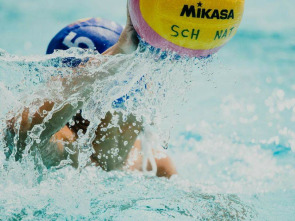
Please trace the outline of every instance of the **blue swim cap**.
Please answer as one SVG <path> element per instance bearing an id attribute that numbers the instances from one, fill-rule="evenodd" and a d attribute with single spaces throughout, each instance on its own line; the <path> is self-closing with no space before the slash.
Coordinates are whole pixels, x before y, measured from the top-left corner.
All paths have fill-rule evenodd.
<path id="1" fill-rule="evenodd" d="M 61 30 L 51 41 L 48 46 L 46 54 L 50 54 L 54 52 L 54 50 L 66 50 L 72 47 L 78 47 L 80 48 L 96 50 L 100 53 L 102 53 L 115 44 L 118 40 L 123 29 L 123 27 L 115 22 L 99 18 L 89 18 L 87 19 L 82 19 L 69 25 Z M 76 67 L 83 61 L 74 57 L 63 58 L 63 64 L 69 67 Z M 126 95 L 116 100 L 112 104 L 114 108 L 122 108 L 124 101 L 128 99 L 127 95 Z"/>
<path id="2" fill-rule="evenodd" d="M 46 54 L 50 54 L 54 52 L 54 50 L 66 50 L 72 47 L 76 47 L 96 50 L 100 53 L 102 53 L 109 48 L 115 44 L 118 40 L 121 33 L 123 29 L 122 26 L 114 22 L 99 18 L 89 18 L 87 19 L 81 19 L 76 22 L 69 25 L 61 30 L 51 41 L 48 46 Z"/>

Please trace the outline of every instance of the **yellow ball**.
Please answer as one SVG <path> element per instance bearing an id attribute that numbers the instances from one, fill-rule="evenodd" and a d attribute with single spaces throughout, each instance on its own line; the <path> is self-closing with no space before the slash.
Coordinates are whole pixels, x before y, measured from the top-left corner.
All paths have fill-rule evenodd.
<path id="1" fill-rule="evenodd" d="M 203 0 L 199 1 L 191 0 L 129 0 L 129 8 L 131 19 L 136 30 L 141 37 L 151 45 L 164 50 L 171 50 L 183 55 L 198 57 L 205 57 L 217 51 L 235 35 L 241 21 L 244 9 L 244 0 Z"/>

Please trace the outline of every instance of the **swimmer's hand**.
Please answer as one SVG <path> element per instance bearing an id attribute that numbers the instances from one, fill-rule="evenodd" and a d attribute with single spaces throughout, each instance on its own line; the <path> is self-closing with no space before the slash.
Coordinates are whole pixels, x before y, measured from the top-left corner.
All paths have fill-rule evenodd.
<path id="1" fill-rule="evenodd" d="M 125 54 L 129 54 L 136 50 L 139 42 L 136 31 L 135 30 L 132 23 L 129 12 L 128 7 L 127 8 L 127 20 L 126 25 L 123 31 L 122 32 L 120 37 L 117 43 L 112 47 L 102 54 L 106 55 Z"/>

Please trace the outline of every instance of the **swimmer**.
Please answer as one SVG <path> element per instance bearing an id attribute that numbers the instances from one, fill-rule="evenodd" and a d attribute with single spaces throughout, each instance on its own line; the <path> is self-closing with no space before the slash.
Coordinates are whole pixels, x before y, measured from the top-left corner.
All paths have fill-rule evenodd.
<path id="1" fill-rule="evenodd" d="M 21 160 L 25 151 L 26 141 L 31 130 L 37 125 L 43 124 L 45 129 L 40 135 L 40 143 L 35 142 L 34 145 L 38 150 L 42 157 L 43 162 L 47 167 L 58 166 L 61 160 L 70 159 L 73 167 L 78 167 L 78 162 L 79 154 L 75 147 L 79 131 L 85 133 L 90 122 L 82 118 L 81 114 L 76 113 L 82 108 L 84 103 L 81 101 L 75 107 L 70 104 L 63 105 L 59 110 L 54 112 L 50 120 L 46 120 L 47 114 L 39 114 L 42 113 L 50 113 L 53 108 L 62 104 L 48 100 L 44 100 L 38 111 L 34 114 L 30 113 L 30 109 L 26 106 L 21 113 L 8 121 L 8 127 L 6 135 L 7 146 L 11 147 L 9 155 L 16 146 L 17 152 L 13 155 L 16 160 Z M 145 157 L 141 154 L 141 141 L 135 131 L 145 131 L 141 122 L 136 121 L 135 116 L 129 114 L 127 121 L 123 121 L 121 112 L 118 111 L 113 114 L 109 112 L 102 118 L 100 124 L 95 132 L 96 136 L 92 144 L 95 152 L 90 157 L 92 163 L 107 171 L 124 169 L 142 171 L 146 169 L 141 165 L 145 165 L 144 161 Z M 81 97 L 85 100 L 89 98 L 91 93 L 86 87 L 97 79 L 101 80 L 111 75 L 115 74 L 114 67 L 103 73 L 90 74 L 82 67 L 88 63 L 74 67 L 79 76 L 73 76 L 73 83 L 69 86 L 62 78 L 63 90 L 69 96 L 75 93 L 80 93 Z M 127 13 L 127 23 L 120 36 L 119 41 L 102 53 L 103 55 L 110 56 L 118 54 L 129 54 L 136 50 L 138 45 L 138 39 L 128 12 Z M 157 176 L 162 177 L 170 177 L 177 172 L 169 156 L 161 151 L 153 151 L 154 159 L 157 168 Z M 108 126 L 115 117 L 119 119 L 118 127 L 108 128 Z M 111 150 L 115 147 L 119 149 L 118 157 L 113 157 Z M 153 163 L 150 159 L 147 165 L 147 170 L 152 170 Z M 67 124 L 73 118 L 75 125 Z M 65 149 L 73 150 L 70 155 Z M 16 143 L 14 140 L 16 136 L 18 136 Z M 96 61 L 89 61 L 93 64 Z"/>

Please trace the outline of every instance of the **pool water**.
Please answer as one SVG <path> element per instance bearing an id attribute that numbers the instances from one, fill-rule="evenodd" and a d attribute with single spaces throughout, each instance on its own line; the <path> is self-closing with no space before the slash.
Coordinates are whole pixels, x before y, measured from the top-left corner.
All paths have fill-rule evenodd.
<path id="1" fill-rule="evenodd" d="M 157 119 L 157 127 L 163 138 L 163 142 L 169 142 L 168 152 L 176 165 L 179 175 L 169 180 L 144 175 L 138 172 L 128 172 L 116 171 L 107 173 L 96 167 L 91 167 L 78 171 L 69 166 L 56 170 L 47 170 L 40 165 L 36 167 L 34 160 L 30 157 L 21 162 L 7 161 L 3 153 L 6 147 L 3 141 L 5 122 L 12 110 L 16 110 L 20 102 L 27 102 L 48 96 L 42 89 L 52 75 L 67 74 L 70 70 L 58 71 L 54 66 L 64 57 L 71 55 L 78 57 L 99 56 L 74 50 L 67 53 L 59 53 L 48 57 L 44 56 L 48 42 L 62 28 L 73 21 L 86 17 L 102 17 L 124 24 L 125 18 L 126 2 L 117 0 L 61 1 L 22 1 L 12 0 L 0 2 L 0 27 L 1 33 L 0 52 L 0 101 L 1 105 L 0 124 L 0 220 L 169 220 L 294 220 L 295 214 L 295 45 L 294 5 L 291 0 L 273 1 L 275 0 L 247 1 L 243 21 L 236 37 L 216 55 L 206 61 L 182 60 L 176 64 L 168 59 L 164 60 L 156 59 L 159 54 L 151 54 L 149 48 L 128 57 L 132 70 L 122 66 L 118 75 L 102 82 L 94 82 L 92 86 L 102 94 L 94 94 L 87 107 L 95 107 L 84 114 L 96 122 L 106 109 L 93 101 L 100 99 L 106 108 L 110 105 L 105 97 L 122 95 L 134 87 L 144 87 L 144 81 L 139 85 L 135 83 L 142 77 L 136 73 L 146 74 L 154 83 L 150 90 L 154 92 L 134 95 L 136 99 L 131 99 L 127 103 L 127 110 L 135 114 L 144 112 L 146 119 Z M 117 56 L 110 61 L 115 63 L 123 57 Z M 59 92 L 58 85 L 49 84 Z M 93 67 L 89 67 L 89 72 L 93 71 Z"/>

